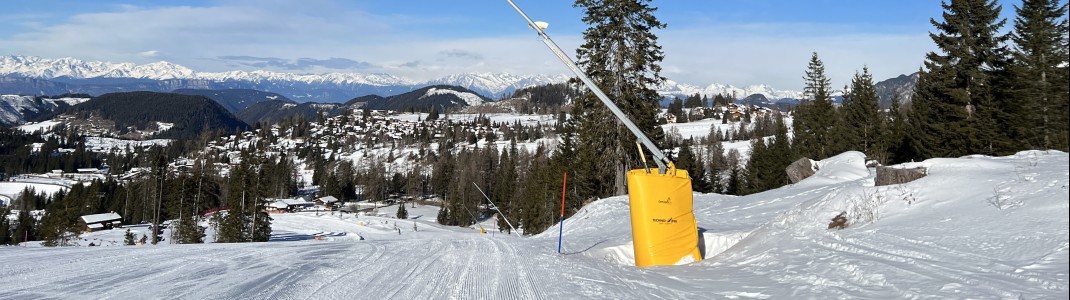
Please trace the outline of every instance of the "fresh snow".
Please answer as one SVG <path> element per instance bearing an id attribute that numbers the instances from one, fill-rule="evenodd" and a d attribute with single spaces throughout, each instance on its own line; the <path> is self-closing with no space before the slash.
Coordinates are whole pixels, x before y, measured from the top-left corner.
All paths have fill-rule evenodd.
<path id="1" fill-rule="evenodd" d="M 455 96 L 465 102 L 468 106 L 472 106 L 479 105 L 484 103 L 483 99 L 478 95 L 471 93 L 455 91 L 456 90 L 448 89 L 430 88 L 420 99 L 437 95 L 444 95 L 451 94 Z"/>
<path id="2" fill-rule="evenodd" d="M 819 162 L 818 173 L 794 185 L 747 196 L 696 194 L 695 211 L 707 259 L 696 263 L 640 269 L 632 266 L 627 196 L 595 200 L 564 222 L 563 254 L 557 254 L 557 226 L 527 239 L 496 232 L 490 219 L 480 224 L 491 232 L 480 234 L 478 228 L 445 227 L 433 223 L 438 210 L 432 205 L 409 208 L 410 220 L 392 219 L 396 206 L 379 208 L 380 217 L 308 212 L 273 215 L 273 240 L 265 243 L 121 246 L 123 229 L 82 234 L 77 247 L 1 247 L 0 298 L 252 298 L 531 299 L 644 299 L 951 298 L 958 299 L 997 298 L 1047 299 L 1067 297 L 1070 251 L 1067 190 L 1070 164 L 1067 153 L 1055 151 L 1029 151 L 1006 157 L 973 156 L 935 159 L 896 167 L 928 166 L 929 176 L 906 184 L 874 187 L 873 170 L 864 167 L 864 154 L 851 151 Z M 842 230 L 825 229 L 832 217 L 846 211 L 850 226 Z M 131 227 L 139 237 L 145 226 Z M 83 247 L 91 242 L 107 247 Z"/>
<path id="3" fill-rule="evenodd" d="M 36 193 L 53 194 L 57 192 L 67 190 L 69 186 L 64 180 L 56 180 L 44 178 L 24 178 L 17 182 L 11 181 L 6 181 L 0 182 L 0 206 L 7 206 L 12 204 L 12 201 L 18 198 L 26 188 L 30 188 Z"/>
<path id="4" fill-rule="evenodd" d="M 61 123 L 57 121 L 48 121 L 36 122 L 28 123 L 15 127 L 28 134 L 31 134 L 38 131 L 45 132 L 49 131 L 55 126 Z"/>
<path id="5" fill-rule="evenodd" d="M 125 153 L 127 148 L 134 149 L 140 147 L 165 146 L 171 143 L 174 140 L 166 139 L 154 139 L 141 141 L 110 138 L 104 137 L 85 137 L 85 143 L 88 150 L 100 153 L 106 153 L 116 151 L 119 153 Z M 158 123 L 158 126 L 170 128 L 168 125 L 174 126 L 170 123 Z M 167 129 L 162 129 L 159 131 L 163 131 Z"/>
<path id="6" fill-rule="evenodd" d="M 89 98 L 72 98 L 68 97 L 53 99 L 46 98 L 36 101 L 34 96 L 8 95 L 0 95 L 0 124 L 17 125 L 21 124 L 25 122 L 24 113 L 39 113 L 43 111 L 50 111 L 59 106 L 59 102 L 69 105 L 73 105 L 84 102 L 89 100 Z"/>

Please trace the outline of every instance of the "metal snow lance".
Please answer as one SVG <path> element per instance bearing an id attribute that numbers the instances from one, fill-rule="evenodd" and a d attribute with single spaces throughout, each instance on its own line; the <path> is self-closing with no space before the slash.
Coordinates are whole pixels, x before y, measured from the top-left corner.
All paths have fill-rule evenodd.
<path id="1" fill-rule="evenodd" d="M 536 22 L 531 19 L 511 0 L 506 1 L 521 15 L 532 29 L 536 30 L 543 42 L 601 101 L 631 132 L 647 149 L 653 156 L 659 170 L 653 174 L 649 168 L 633 169 L 627 173 L 635 262 L 640 267 L 681 264 L 697 261 L 702 259 L 698 246 L 698 228 L 693 212 L 693 203 L 691 181 L 686 170 L 678 170 L 672 162 L 609 98 L 560 48 L 544 31 L 549 25 L 544 22 Z"/>

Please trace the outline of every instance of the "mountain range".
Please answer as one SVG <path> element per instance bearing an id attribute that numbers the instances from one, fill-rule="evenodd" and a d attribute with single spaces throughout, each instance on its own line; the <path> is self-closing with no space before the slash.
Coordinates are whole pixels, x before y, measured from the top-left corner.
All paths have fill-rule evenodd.
<path id="1" fill-rule="evenodd" d="M 520 88 L 567 81 L 567 77 L 563 75 L 516 75 L 505 73 L 474 73 L 456 74 L 433 80 L 422 82 L 385 74 L 337 73 L 313 74 L 296 74 L 257 70 L 252 71 L 198 72 L 186 67 L 164 61 L 140 65 L 129 63 L 116 63 L 96 61 L 85 61 L 73 58 L 48 59 L 39 57 L 14 55 L 0 57 L 0 94 L 49 95 L 76 92 L 94 95 L 132 90 L 169 91 L 180 89 L 251 89 L 280 94 L 300 102 L 333 102 L 340 103 L 363 95 L 395 95 L 433 85 L 450 85 L 461 86 L 490 97 L 499 97 Z"/>
<path id="2" fill-rule="evenodd" d="M 563 75 L 517 75 L 505 73 L 472 73 L 456 74 L 422 82 L 385 74 L 337 73 L 313 74 L 299 74 L 261 71 L 198 72 L 183 66 L 163 61 L 140 65 L 129 63 L 115 63 L 96 61 L 85 61 L 73 58 L 50 59 L 30 56 L 0 56 L 0 76 L 7 78 L 0 80 L 0 94 L 58 94 L 72 92 L 81 92 L 97 95 L 109 92 L 126 91 L 139 87 L 155 91 L 169 91 L 177 89 L 252 89 L 281 94 L 300 102 L 342 102 L 364 95 L 394 95 L 432 85 L 451 85 L 464 87 L 487 97 L 497 98 L 526 87 L 565 82 L 570 77 Z M 775 89 L 766 85 L 754 85 L 741 88 L 717 83 L 701 87 L 668 80 L 658 89 L 662 95 L 669 96 L 699 94 L 710 95 L 721 93 L 741 98 L 754 94 L 761 94 L 770 99 L 801 98 L 801 92 Z"/>
<path id="3" fill-rule="evenodd" d="M 79 119 L 89 127 L 113 129 L 93 133 L 108 136 L 121 136 L 133 131 L 135 138 L 174 136 L 194 136 L 205 128 L 229 130 L 263 122 L 274 123 L 286 118 L 297 117 L 313 120 L 320 116 L 332 117 L 363 108 L 378 110 L 413 111 L 427 112 L 433 107 L 440 112 L 456 111 L 471 106 L 476 106 L 492 101 L 464 87 L 441 85 L 435 85 L 392 96 L 369 95 L 355 98 L 345 103 L 323 103 L 309 102 L 299 103 L 278 94 L 246 89 L 211 90 L 180 89 L 170 93 L 156 92 L 117 92 L 94 97 L 84 94 L 53 97 L 37 96 L 0 95 L 0 127 L 8 127 L 31 122 Z M 172 124 L 168 129 L 153 130 L 152 122 Z"/>

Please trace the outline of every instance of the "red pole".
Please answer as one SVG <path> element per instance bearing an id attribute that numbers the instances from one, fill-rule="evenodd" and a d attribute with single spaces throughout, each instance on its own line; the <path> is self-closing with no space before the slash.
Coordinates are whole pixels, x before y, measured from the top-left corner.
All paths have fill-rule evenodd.
<path id="1" fill-rule="evenodd" d="M 565 199 L 567 180 L 567 172 L 568 171 L 564 172 L 562 188 L 562 194 L 561 209 L 560 216 L 563 218 L 565 211 Z"/>

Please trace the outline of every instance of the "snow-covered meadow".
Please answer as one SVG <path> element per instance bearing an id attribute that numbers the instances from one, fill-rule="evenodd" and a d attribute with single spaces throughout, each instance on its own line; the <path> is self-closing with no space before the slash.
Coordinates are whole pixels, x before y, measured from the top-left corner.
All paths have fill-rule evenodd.
<path id="1" fill-rule="evenodd" d="M 242 298 L 489 299 L 500 298 L 545 299 L 576 298 L 637 299 L 951 298 L 958 299 L 995 298 L 1051 299 L 1067 297 L 1070 262 L 1068 187 L 1070 164 L 1066 152 L 1031 151 L 1005 157 L 976 156 L 934 159 L 902 166 L 928 166 L 929 176 L 906 184 L 874 187 L 873 170 L 865 168 L 862 153 L 849 152 L 821 161 L 819 173 L 797 184 L 749 196 L 696 195 L 695 210 L 707 259 L 692 264 L 641 269 L 630 265 L 630 230 L 626 196 L 596 200 L 564 223 L 564 252 L 557 254 L 557 226 L 535 236 L 522 238 L 494 231 L 480 235 L 478 228 L 443 227 L 434 224 L 435 206 L 410 207 L 410 219 L 305 212 L 275 215 L 273 241 L 264 243 L 136 246 L 76 247 L 0 247 L 0 298 Z M 830 219 L 846 211 L 850 225 L 844 230 L 827 230 Z M 83 234 L 86 241 L 121 238 L 122 231 Z M 380 209 L 392 216 L 396 205 Z"/>

